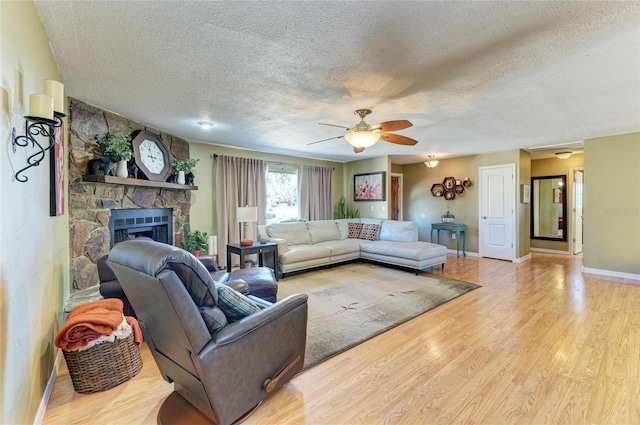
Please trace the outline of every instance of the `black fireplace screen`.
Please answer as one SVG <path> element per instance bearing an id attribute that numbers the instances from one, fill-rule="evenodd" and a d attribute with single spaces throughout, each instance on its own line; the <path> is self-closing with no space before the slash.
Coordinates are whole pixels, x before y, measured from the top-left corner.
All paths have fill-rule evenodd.
<path id="1" fill-rule="evenodd" d="M 149 237 L 156 241 L 164 243 L 171 244 L 173 232 L 172 223 L 172 209 L 168 208 L 149 208 L 145 209 L 129 209 L 111 210 L 111 216 L 109 222 L 109 227 L 111 239 L 111 247 L 116 243 L 142 236 Z"/>

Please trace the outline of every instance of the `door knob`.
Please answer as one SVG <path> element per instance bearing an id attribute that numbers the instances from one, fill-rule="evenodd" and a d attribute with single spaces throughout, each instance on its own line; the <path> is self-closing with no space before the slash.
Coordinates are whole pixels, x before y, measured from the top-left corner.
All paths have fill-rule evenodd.
<path id="1" fill-rule="evenodd" d="M 484 216 L 483 215 L 482 219 L 486 219 L 488 217 Z"/>

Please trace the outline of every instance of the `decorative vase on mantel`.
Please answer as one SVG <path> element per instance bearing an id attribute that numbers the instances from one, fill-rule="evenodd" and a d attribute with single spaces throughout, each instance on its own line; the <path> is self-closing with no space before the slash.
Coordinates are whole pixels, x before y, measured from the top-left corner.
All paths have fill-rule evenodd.
<path id="1" fill-rule="evenodd" d="M 128 176 L 128 169 L 127 160 L 121 160 L 117 162 L 116 171 L 116 176 L 122 178 L 127 178 Z"/>
<path id="2" fill-rule="evenodd" d="M 186 183 L 185 175 L 185 172 L 181 170 L 179 172 L 178 170 L 177 183 L 183 185 Z"/>

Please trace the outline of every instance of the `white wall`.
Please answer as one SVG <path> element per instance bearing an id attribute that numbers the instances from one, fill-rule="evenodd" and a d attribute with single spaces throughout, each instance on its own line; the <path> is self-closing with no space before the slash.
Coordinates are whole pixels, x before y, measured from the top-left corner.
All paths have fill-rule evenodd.
<path id="1" fill-rule="evenodd" d="M 25 126 L 23 116 L 28 109 L 29 94 L 42 93 L 43 79 L 62 81 L 34 5 L 31 1 L 0 1 L 1 81 L 2 111 L 0 115 L 0 138 L 2 145 L 0 152 L 0 424 L 22 424 L 33 423 L 48 379 L 50 375 L 57 350 L 53 344 L 53 339 L 60 326 L 62 307 L 69 291 L 69 251 L 68 214 L 57 217 L 49 217 L 49 156 L 38 166 L 27 171 L 28 183 L 15 182 L 14 173 L 25 165 L 25 152 L 21 147 L 15 155 L 11 148 L 11 131 L 14 127 L 23 135 Z M 68 147 L 68 131 L 64 141 Z"/>

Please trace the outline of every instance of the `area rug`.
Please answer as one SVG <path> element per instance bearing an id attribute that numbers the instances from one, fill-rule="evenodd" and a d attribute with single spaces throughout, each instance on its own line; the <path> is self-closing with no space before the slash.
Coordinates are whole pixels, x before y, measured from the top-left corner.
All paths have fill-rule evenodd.
<path id="1" fill-rule="evenodd" d="M 304 273 L 287 277 L 278 282 L 278 299 L 297 293 L 304 293 L 308 295 L 308 316 L 307 341 L 304 368 L 308 368 L 359 344 L 480 286 L 448 278 L 424 273 L 417 275 L 413 272 L 369 263 L 351 263 L 334 267 Z"/>

